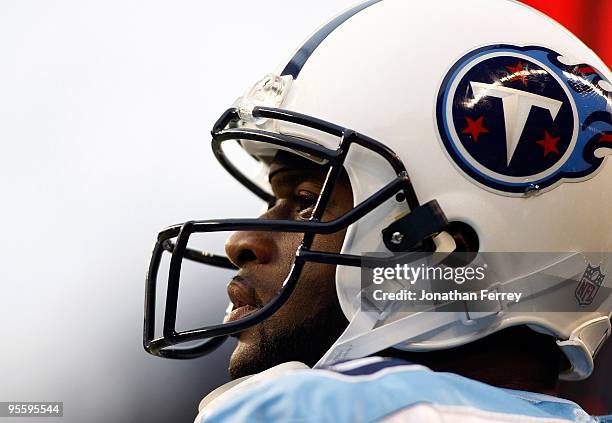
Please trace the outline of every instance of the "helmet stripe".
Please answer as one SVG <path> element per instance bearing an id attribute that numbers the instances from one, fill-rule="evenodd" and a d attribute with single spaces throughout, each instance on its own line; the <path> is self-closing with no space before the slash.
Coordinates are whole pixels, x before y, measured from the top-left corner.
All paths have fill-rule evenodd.
<path id="1" fill-rule="evenodd" d="M 305 63 L 315 50 L 327 36 L 343 23 L 356 14 L 370 6 L 381 1 L 382 0 L 369 0 L 354 7 L 346 11 L 333 19 L 313 34 L 295 54 L 281 73 L 282 76 L 289 75 L 296 79 Z"/>

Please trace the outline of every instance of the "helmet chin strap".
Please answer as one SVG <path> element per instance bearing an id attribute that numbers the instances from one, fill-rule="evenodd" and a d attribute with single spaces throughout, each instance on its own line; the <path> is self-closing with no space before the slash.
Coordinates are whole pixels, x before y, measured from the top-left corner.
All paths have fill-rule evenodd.
<path id="1" fill-rule="evenodd" d="M 508 311 L 509 304 L 499 304 L 499 308 L 487 311 L 471 310 L 466 303 L 466 312 L 455 312 L 435 311 L 436 307 L 426 311 L 415 312 L 407 316 L 388 323 L 383 323 L 388 319 L 390 310 L 374 311 L 356 311 L 344 332 L 316 364 L 314 369 L 340 361 L 364 357 L 394 346 L 398 344 L 408 342 L 423 335 L 449 325 L 458 323 L 470 324 L 479 319 Z M 584 267 L 585 259 L 581 253 L 569 253 L 545 269 L 514 279 L 493 285 L 497 291 L 510 292 L 514 290 L 524 292 L 522 303 L 543 295 L 548 290 L 555 286 L 566 283 L 574 277 Z"/>
<path id="2" fill-rule="evenodd" d="M 358 311 L 354 315 L 345 331 L 316 364 L 314 369 L 340 361 L 361 358 L 417 337 L 457 321 L 457 312 L 419 312 L 375 328 L 381 314 L 374 312 L 362 312 Z"/>

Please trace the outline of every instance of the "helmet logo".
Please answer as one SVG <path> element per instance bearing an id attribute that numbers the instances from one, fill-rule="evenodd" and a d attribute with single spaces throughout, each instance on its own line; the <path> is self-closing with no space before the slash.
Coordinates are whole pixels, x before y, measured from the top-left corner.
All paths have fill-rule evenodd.
<path id="1" fill-rule="evenodd" d="M 557 115 L 562 104 L 562 101 L 557 100 L 513 88 L 492 84 L 470 81 L 470 85 L 476 101 L 480 98 L 488 96 L 499 98 L 502 100 L 503 113 L 505 126 L 507 162 L 507 166 L 509 166 L 524 129 L 532 107 L 537 106 L 549 111 L 553 122 Z M 558 155 L 558 151 L 554 147 L 554 151 Z"/>
<path id="2" fill-rule="evenodd" d="M 575 296 L 580 306 L 590 305 L 592 302 L 604 280 L 605 276 L 601 271 L 600 266 L 594 267 L 589 262 L 575 291 Z"/>
<path id="3" fill-rule="evenodd" d="M 437 126 L 445 150 L 462 172 L 481 185 L 505 195 L 520 195 L 531 191 L 552 189 L 563 181 L 579 181 L 594 175 L 608 154 L 612 153 L 612 84 L 590 65 L 572 64 L 555 52 L 541 47 L 520 47 L 505 45 L 495 45 L 472 51 L 459 60 L 446 75 L 438 96 L 436 114 Z"/>

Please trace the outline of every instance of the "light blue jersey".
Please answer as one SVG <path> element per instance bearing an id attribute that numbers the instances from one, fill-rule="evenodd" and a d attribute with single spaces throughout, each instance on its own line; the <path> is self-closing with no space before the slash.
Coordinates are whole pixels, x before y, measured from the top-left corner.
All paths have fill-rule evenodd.
<path id="1" fill-rule="evenodd" d="M 434 372 L 423 366 L 412 364 L 402 360 L 370 357 L 337 364 L 325 369 L 294 369 L 250 385 L 245 389 L 228 392 L 222 403 L 209 412 L 198 417 L 195 422 L 369 422 L 377 421 L 392 422 L 450 421 L 454 423 L 499 421 L 508 422 L 556 422 L 567 421 L 590 422 L 612 422 L 612 418 L 590 416 L 576 404 L 570 401 L 542 394 L 498 388 L 451 373 Z"/>

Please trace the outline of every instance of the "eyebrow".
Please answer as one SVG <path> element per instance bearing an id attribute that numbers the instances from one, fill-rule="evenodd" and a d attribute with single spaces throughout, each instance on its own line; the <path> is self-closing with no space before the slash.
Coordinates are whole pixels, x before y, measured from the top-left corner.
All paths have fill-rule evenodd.
<path id="1" fill-rule="evenodd" d="M 277 168 L 272 171 L 268 174 L 268 181 L 271 182 L 273 178 L 277 175 L 281 173 L 286 173 L 288 177 L 292 177 L 296 179 L 305 180 L 321 180 L 321 181 L 325 179 L 325 175 L 316 168 L 302 167 L 297 168 L 295 165 L 287 164 L 285 165 L 281 165 Z"/>
<path id="2" fill-rule="evenodd" d="M 284 165 L 275 169 L 268 174 L 268 182 L 272 182 L 273 177 L 280 173 L 285 172 L 289 172 L 293 170 L 295 170 L 295 168 L 288 165 Z"/>
<path id="3" fill-rule="evenodd" d="M 324 176 L 322 175 L 315 174 L 315 172 L 308 172 L 301 169 L 297 169 L 293 166 L 287 166 L 274 170 L 269 176 L 269 181 L 273 190 L 276 190 L 273 188 L 281 189 L 281 187 L 294 187 L 305 181 L 315 183 L 320 188 L 322 188 L 324 180 Z M 274 185 L 272 182 L 274 178 Z"/>

